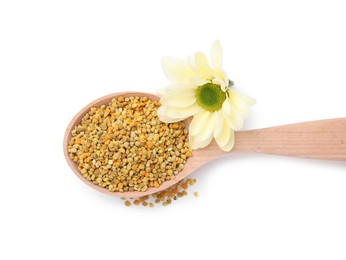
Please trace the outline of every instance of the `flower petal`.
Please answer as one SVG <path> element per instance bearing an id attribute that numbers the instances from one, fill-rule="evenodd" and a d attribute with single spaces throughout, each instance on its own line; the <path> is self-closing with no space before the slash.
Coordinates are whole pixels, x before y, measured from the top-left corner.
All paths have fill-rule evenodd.
<path id="1" fill-rule="evenodd" d="M 235 140 L 234 132 L 232 129 L 230 132 L 230 136 L 228 142 L 225 146 L 221 146 L 220 148 L 225 151 L 227 152 L 231 150 L 234 146 Z"/>
<path id="2" fill-rule="evenodd" d="M 185 60 L 178 59 L 171 57 L 166 57 L 162 59 L 162 67 L 164 72 L 166 76 L 171 82 L 176 83 L 189 83 L 191 78 L 196 76 L 196 72 L 192 71 L 188 63 L 189 62 L 183 61 Z"/>
<path id="3" fill-rule="evenodd" d="M 196 101 L 196 97 L 194 96 L 186 96 L 182 94 L 179 96 L 174 96 L 166 95 L 162 97 L 161 96 L 160 103 L 165 106 L 184 107 L 188 107 L 195 103 Z"/>
<path id="4" fill-rule="evenodd" d="M 211 135 L 213 138 L 213 134 L 216 122 L 216 116 L 217 112 L 209 113 L 209 114 L 208 118 L 205 124 L 200 126 L 202 129 L 200 133 L 196 136 L 200 142 L 204 142 L 204 141 L 209 139 Z"/>
<path id="5" fill-rule="evenodd" d="M 172 118 L 168 116 L 167 115 L 167 108 L 169 107 L 165 106 L 160 106 L 157 111 L 157 114 L 160 120 L 161 121 L 167 123 L 172 123 L 184 120 L 184 118 Z"/>
<path id="6" fill-rule="evenodd" d="M 188 107 L 180 108 L 182 107 L 177 107 L 165 106 L 161 105 L 158 110 L 158 116 L 161 121 L 166 122 L 170 121 L 175 122 L 184 120 L 189 117 L 199 112 L 202 109 L 195 102 L 194 104 Z"/>
<path id="7" fill-rule="evenodd" d="M 192 71 L 193 71 L 197 74 L 198 74 L 198 70 L 196 69 L 195 62 L 194 58 L 190 55 L 189 55 L 187 59 L 187 61 Z"/>
<path id="8" fill-rule="evenodd" d="M 220 85 L 221 89 L 221 90 L 225 92 L 226 90 L 226 83 L 222 80 L 219 78 L 214 78 L 212 82 L 213 83 L 217 85 Z"/>
<path id="9" fill-rule="evenodd" d="M 171 118 L 181 118 L 185 119 L 196 114 L 197 113 L 201 110 L 201 107 L 196 103 L 194 103 L 194 104 L 188 107 L 180 108 L 182 107 L 167 107 L 167 116 Z"/>
<path id="10" fill-rule="evenodd" d="M 229 80 L 227 74 L 224 70 L 217 68 L 215 70 L 215 75 L 216 79 L 220 80 L 221 81 L 225 82 L 226 87 L 230 86 L 229 85 Z"/>
<path id="11" fill-rule="evenodd" d="M 256 104 L 256 100 L 250 97 L 240 93 L 239 92 L 232 89 L 229 90 L 231 96 L 232 95 L 236 95 L 237 97 L 237 98 L 241 99 L 245 102 L 246 102 L 248 106 L 252 106 L 252 105 Z"/>
<path id="12" fill-rule="evenodd" d="M 162 97 L 166 95 L 167 94 L 166 89 L 167 88 L 160 88 L 162 89 L 158 89 L 157 92 L 156 92 L 159 97 Z"/>
<path id="13" fill-rule="evenodd" d="M 220 135 L 223 127 L 223 124 L 226 124 L 225 120 L 223 116 L 222 110 L 220 110 L 216 112 L 216 116 L 215 118 L 216 124 L 214 130 L 214 139 L 215 137 Z"/>
<path id="14" fill-rule="evenodd" d="M 235 106 L 229 98 L 227 98 L 227 99 L 229 103 L 231 108 L 231 112 L 229 116 L 227 116 L 223 113 L 224 116 L 227 122 L 227 123 L 232 129 L 237 130 L 241 129 L 242 125 L 243 127 L 243 122 L 244 122 L 243 118 Z"/>
<path id="15" fill-rule="evenodd" d="M 249 110 L 249 106 L 255 103 L 256 101 L 253 99 L 249 97 L 243 95 L 231 89 L 229 91 L 228 89 L 229 97 L 230 99 L 236 108 L 238 112 L 239 113 L 240 113 L 243 118 L 246 118 Z"/>
<path id="16" fill-rule="evenodd" d="M 217 143 L 220 147 L 222 147 L 228 144 L 230 138 L 231 132 L 231 130 L 229 126 L 226 122 L 223 122 L 222 125 L 222 129 L 220 134 L 215 136 L 214 134 L 214 136 Z"/>
<path id="17" fill-rule="evenodd" d="M 222 50 L 220 42 L 217 39 L 213 44 L 211 50 L 211 62 L 214 68 L 221 68 L 222 64 Z"/>
<path id="18" fill-rule="evenodd" d="M 240 130 L 242 128 L 244 121 L 241 115 L 233 109 L 233 112 L 231 113 L 230 124 L 229 124 L 231 128 L 233 128 L 235 130 Z"/>
<path id="19" fill-rule="evenodd" d="M 195 55 L 195 66 L 200 75 L 201 76 L 206 79 L 212 79 L 214 76 L 214 71 L 210 68 L 209 63 L 207 58 L 204 54 L 200 52 L 196 52 Z"/>
<path id="20" fill-rule="evenodd" d="M 227 97 L 223 103 L 222 107 L 222 111 L 225 117 L 229 117 L 231 113 L 231 105 L 228 99 Z"/>
<path id="21" fill-rule="evenodd" d="M 197 78 L 192 78 L 191 81 L 195 86 L 201 86 L 207 84 L 208 82 L 207 80 L 199 77 L 195 77 Z"/>
<path id="22" fill-rule="evenodd" d="M 166 95 L 181 96 L 183 93 L 183 95 L 194 96 L 195 94 L 195 86 L 192 84 L 171 84 L 166 87 L 165 90 Z"/>
<path id="23" fill-rule="evenodd" d="M 179 98 L 183 96 L 184 97 L 191 97 L 191 98 L 195 97 L 195 89 L 194 85 L 190 84 L 172 84 L 164 88 L 162 88 L 157 91 L 157 95 L 162 98 L 175 98 L 175 97 Z"/>
<path id="24" fill-rule="evenodd" d="M 212 135 L 207 139 L 203 141 L 199 140 L 198 136 L 193 136 L 189 135 L 189 143 L 192 149 L 198 149 L 203 148 L 210 144 L 211 140 L 212 142 L 213 137 Z"/>
<path id="25" fill-rule="evenodd" d="M 195 114 L 189 126 L 189 133 L 191 136 L 195 136 L 199 134 L 202 130 L 203 129 L 203 125 L 205 125 L 209 116 L 210 112 L 203 109 L 201 109 L 201 110 L 199 113 Z"/>

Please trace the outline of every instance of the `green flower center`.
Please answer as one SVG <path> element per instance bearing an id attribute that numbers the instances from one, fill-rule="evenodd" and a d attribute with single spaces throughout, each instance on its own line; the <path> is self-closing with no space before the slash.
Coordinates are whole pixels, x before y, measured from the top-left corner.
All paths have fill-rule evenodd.
<path id="1" fill-rule="evenodd" d="M 220 85 L 218 85 L 211 83 L 206 83 L 206 84 L 199 86 L 196 90 L 196 100 L 199 105 L 206 110 L 213 112 L 221 109 L 224 101 L 226 98 L 226 93 L 222 91 Z"/>

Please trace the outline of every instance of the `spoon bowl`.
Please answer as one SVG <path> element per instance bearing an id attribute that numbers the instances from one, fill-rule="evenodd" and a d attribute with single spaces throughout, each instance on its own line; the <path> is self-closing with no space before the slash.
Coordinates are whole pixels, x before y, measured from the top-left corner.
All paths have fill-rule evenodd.
<path id="1" fill-rule="evenodd" d="M 177 183 L 191 173 L 197 166 L 196 158 L 200 158 L 195 154 L 199 154 L 201 150 L 194 152 L 192 156 L 186 160 L 187 162 L 183 170 L 176 175 L 171 180 L 163 182 L 158 188 L 150 187 L 144 192 L 132 191 L 134 192 L 112 192 L 105 188 L 101 187 L 86 179 L 79 170 L 76 163 L 70 158 L 68 150 L 68 143 L 72 136 L 72 131 L 79 123 L 80 125 L 82 119 L 88 112 L 92 107 L 99 107 L 103 105 L 108 105 L 113 98 L 117 98 L 121 96 L 125 98 L 126 97 L 138 96 L 139 97 L 147 97 L 152 100 L 159 100 L 159 97 L 153 94 L 146 93 L 140 92 L 130 92 L 121 92 L 108 95 L 97 99 L 92 102 L 86 106 L 79 112 L 75 116 L 71 121 L 66 130 L 64 138 L 63 146 L 65 159 L 72 170 L 76 175 L 80 179 L 89 186 L 99 191 L 107 194 L 113 196 L 125 198 L 134 197 L 139 197 L 149 195 L 158 192 L 167 188 Z M 188 127 L 190 120 L 185 120 L 184 122 L 187 128 Z"/>
<path id="2" fill-rule="evenodd" d="M 131 192 L 113 192 L 99 186 L 86 179 L 77 168 L 77 164 L 70 158 L 68 150 L 68 144 L 72 135 L 72 131 L 81 121 L 90 108 L 109 104 L 113 98 L 137 96 L 142 97 L 147 97 L 152 100 L 159 100 L 159 97 L 153 94 L 138 92 L 119 92 L 102 97 L 92 102 L 79 111 L 71 121 L 66 130 L 63 143 L 64 155 L 68 164 L 77 177 L 94 189 L 109 195 L 124 198 L 132 198 L 144 196 L 161 191 L 177 183 L 204 164 L 218 157 L 238 152 L 261 153 L 331 160 L 346 160 L 346 118 L 321 120 L 280 126 L 254 130 L 241 131 L 235 132 L 235 144 L 233 149 L 229 152 L 222 151 L 213 140 L 206 148 L 194 150 L 191 157 L 187 159 L 184 169 L 178 173 L 171 180 L 163 182 L 158 188 L 150 187 L 146 191 L 142 192 L 135 191 Z M 188 118 L 185 122 L 185 127 L 188 128 L 190 121 Z"/>

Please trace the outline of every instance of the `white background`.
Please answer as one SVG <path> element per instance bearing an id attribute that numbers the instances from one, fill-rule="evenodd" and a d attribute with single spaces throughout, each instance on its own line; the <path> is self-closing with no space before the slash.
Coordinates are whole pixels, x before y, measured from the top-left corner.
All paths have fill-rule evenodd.
<path id="1" fill-rule="evenodd" d="M 210 1 L 70 1 L 4 1 L 0 2 L 0 86 L 1 186 L 0 190 L 1 210 L 0 221 L 1 259 L 264 259 L 346 259 L 346 163 L 253 154 L 232 155 L 212 162 L 194 173 L 197 183 L 192 190 L 200 193 L 199 199 L 192 196 L 176 201 L 170 207 L 125 207 L 122 200 L 96 192 L 77 179 L 64 161 L 62 145 L 64 131 L 72 117 L 85 105 L 97 98 L 110 93 L 126 90 L 154 92 L 168 83 L 161 70 L 160 59 L 167 55 L 184 58 L 196 51 L 209 52 L 212 42 L 218 38 L 223 46 L 224 68 L 235 82 L 237 89 L 257 99 L 244 128 L 250 129 L 304 121 L 346 116 L 345 92 L 346 86 L 346 21 L 344 1 L 309 1 L 305 0 L 275 1 Z"/>

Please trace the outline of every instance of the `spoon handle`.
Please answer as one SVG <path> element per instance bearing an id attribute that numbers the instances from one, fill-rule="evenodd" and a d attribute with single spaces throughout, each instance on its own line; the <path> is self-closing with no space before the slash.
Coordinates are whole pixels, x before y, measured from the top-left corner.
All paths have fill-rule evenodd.
<path id="1" fill-rule="evenodd" d="M 251 152 L 272 154 L 322 159 L 331 160 L 346 160 L 346 118 L 341 118 L 339 119 L 332 119 L 299 123 L 255 130 L 243 131 L 237 132 L 236 135 L 234 151 L 241 152 Z"/>

